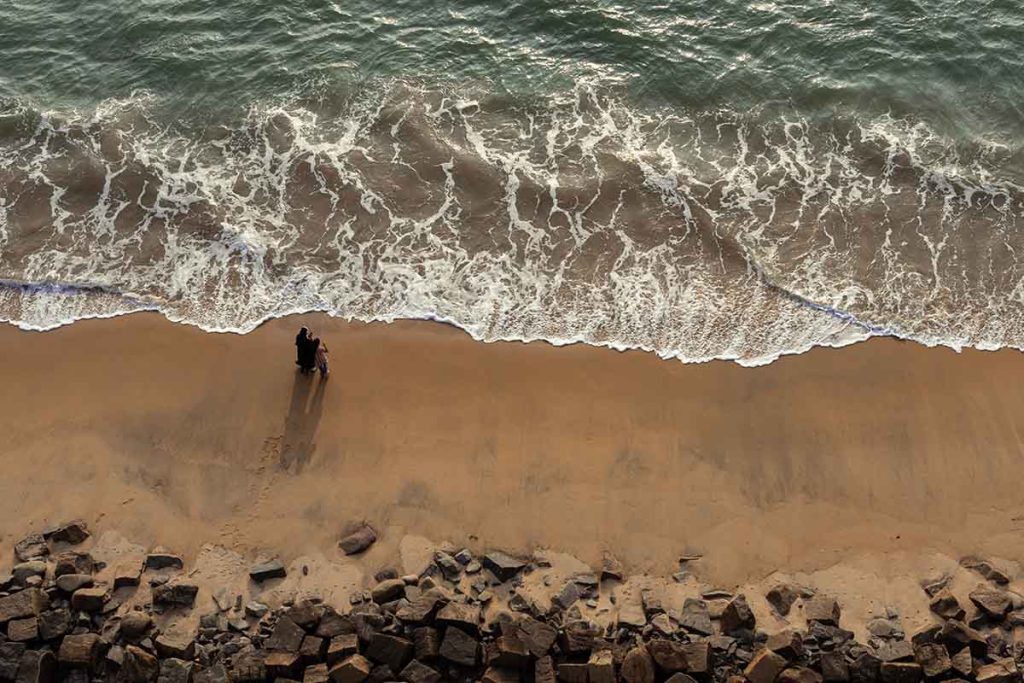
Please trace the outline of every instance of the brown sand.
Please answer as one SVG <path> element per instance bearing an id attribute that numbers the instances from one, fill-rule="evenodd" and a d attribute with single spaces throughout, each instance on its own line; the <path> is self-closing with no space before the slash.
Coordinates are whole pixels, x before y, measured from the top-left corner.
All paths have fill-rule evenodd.
<path id="1" fill-rule="evenodd" d="M 366 561 L 384 561 L 406 534 L 509 549 L 555 548 L 595 564 L 606 549 L 635 569 L 670 573 L 680 552 L 704 553 L 696 567 L 707 580 L 732 585 L 761 580 L 773 572 L 833 571 L 849 583 L 866 574 L 902 578 L 935 566 L 936 557 L 978 553 L 1016 560 L 1024 559 L 1024 497 L 1019 495 L 1024 425 L 1024 358 L 1014 351 L 962 353 L 881 339 L 839 350 L 821 349 L 754 370 L 723 362 L 689 366 L 637 352 L 515 343 L 481 344 L 439 323 L 359 325 L 313 315 L 275 321 L 246 336 L 208 334 L 145 313 L 115 320 L 82 322 L 50 333 L 28 333 L 0 326 L 0 434 L 4 435 L 0 491 L 0 550 L 5 558 L 20 535 L 62 518 L 83 517 L 99 532 L 112 529 L 143 545 L 161 544 L 196 558 L 203 543 L 219 543 L 241 554 L 331 555 L 344 524 L 365 517 L 384 531 L 380 549 Z M 330 342 L 334 372 L 326 385 L 295 373 L 293 337 L 300 323 L 310 325 Z"/>

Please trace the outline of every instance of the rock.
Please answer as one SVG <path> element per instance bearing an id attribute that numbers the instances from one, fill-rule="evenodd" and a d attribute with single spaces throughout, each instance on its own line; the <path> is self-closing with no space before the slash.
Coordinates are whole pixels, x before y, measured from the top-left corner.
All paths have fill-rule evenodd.
<path id="1" fill-rule="evenodd" d="M 645 647 L 641 646 L 635 646 L 627 652 L 623 659 L 620 671 L 620 675 L 624 683 L 654 683 L 655 677 L 654 661 Z"/>
<path id="2" fill-rule="evenodd" d="M 379 633 L 374 635 L 365 653 L 371 661 L 386 665 L 394 672 L 402 671 L 414 655 L 414 646 L 412 642 L 404 638 L 386 634 Z"/>
<path id="3" fill-rule="evenodd" d="M 549 656 L 544 656 L 537 659 L 534 666 L 534 683 L 555 683 L 556 677 L 553 659 Z"/>
<path id="4" fill-rule="evenodd" d="M 285 567 L 278 558 L 269 561 L 255 564 L 250 568 L 249 573 L 250 579 L 258 583 L 273 579 L 284 578 L 288 575 Z"/>
<path id="5" fill-rule="evenodd" d="M 351 533 L 347 535 L 339 541 L 339 545 L 346 555 L 352 555 L 364 552 L 367 549 L 377 540 L 377 536 L 373 529 L 368 525 L 364 523 Z"/>
<path id="6" fill-rule="evenodd" d="M 640 629 L 647 625 L 647 619 L 643 607 L 635 602 L 628 602 L 620 605 L 617 616 L 617 624 L 621 627 Z"/>
<path id="7" fill-rule="evenodd" d="M 561 635 L 561 646 L 564 651 L 571 654 L 576 653 L 580 654 L 587 653 L 593 649 L 596 639 L 600 637 L 601 633 L 600 627 L 586 620 L 579 619 L 562 625 Z"/>
<path id="8" fill-rule="evenodd" d="M 302 683 L 327 683 L 329 680 L 328 665 L 323 663 L 308 666 L 304 671 Z"/>
<path id="9" fill-rule="evenodd" d="M 965 647 L 957 653 L 951 656 L 951 665 L 954 671 L 962 676 L 967 677 L 971 675 L 974 669 L 973 658 L 969 648 Z"/>
<path id="10" fill-rule="evenodd" d="M 175 658 L 168 658 L 160 662 L 159 667 L 159 673 L 157 683 L 192 683 L 193 677 L 194 663 Z"/>
<path id="11" fill-rule="evenodd" d="M 490 552 L 483 557 L 482 564 L 487 569 L 497 578 L 502 582 L 510 580 L 526 566 L 525 562 L 501 552 Z"/>
<path id="12" fill-rule="evenodd" d="M 686 652 L 682 644 L 672 640 L 664 639 L 654 639 L 647 643 L 647 650 L 659 669 L 667 673 L 682 672 L 688 669 Z"/>
<path id="13" fill-rule="evenodd" d="M 56 680 L 57 668 L 57 662 L 52 652 L 44 650 L 28 650 L 23 653 L 14 679 L 15 683 L 51 683 Z"/>
<path id="14" fill-rule="evenodd" d="M 327 648 L 328 643 L 325 639 L 311 635 L 306 635 L 304 638 L 300 647 L 299 654 L 303 664 L 307 666 L 321 662 L 324 658 Z"/>
<path id="15" fill-rule="evenodd" d="M 961 620 L 965 617 L 965 612 L 955 596 L 947 589 L 947 588 L 943 588 L 934 594 L 929 604 L 931 611 L 944 619 L 952 619 Z"/>
<path id="16" fill-rule="evenodd" d="M 820 674 L 806 667 L 790 667 L 782 671 L 777 678 L 778 683 L 822 683 L 823 679 Z"/>
<path id="17" fill-rule="evenodd" d="M 12 681 L 16 678 L 18 669 L 23 655 L 26 650 L 26 645 L 22 643 L 4 642 L 0 642 L 0 680 L 7 681 Z"/>
<path id="18" fill-rule="evenodd" d="M 42 559 L 49 555 L 50 551 L 46 541 L 41 534 L 30 534 L 15 544 L 14 549 L 15 556 L 19 562 L 24 562 Z"/>
<path id="19" fill-rule="evenodd" d="M 790 630 L 785 630 L 771 635 L 767 639 L 765 647 L 790 661 L 798 660 L 803 655 L 803 643 L 801 635 L 798 632 Z"/>
<path id="20" fill-rule="evenodd" d="M 481 611 L 479 607 L 472 605 L 451 602 L 438 612 L 435 618 L 437 622 L 444 624 L 454 624 L 466 630 L 475 632 L 479 626 L 481 615 Z"/>
<path id="21" fill-rule="evenodd" d="M 396 578 L 382 581 L 375 586 L 371 592 L 371 596 L 374 602 L 380 604 L 391 602 L 400 598 L 405 594 L 405 582 L 400 579 Z"/>
<path id="22" fill-rule="evenodd" d="M 299 651 L 302 641 L 305 636 L 305 631 L 286 616 L 282 616 L 278 620 L 270 636 L 264 643 L 265 650 L 273 650 L 291 652 L 295 653 Z"/>
<path id="23" fill-rule="evenodd" d="M 913 646 L 910 642 L 903 640 L 898 641 L 886 641 L 877 648 L 877 654 L 879 659 L 883 662 L 906 662 L 913 661 L 914 657 L 914 651 Z"/>
<path id="24" fill-rule="evenodd" d="M 218 661 L 193 673 L 193 679 L 194 683 L 231 683 L 231 680 L 223 664 L 219 662 Z"/>
<path id="25" fill-rule="evenodd" d="M 128 613 L 121 619 L 120 626 L 122 635 L 129 641 L 135 641 L 139 640 L 145 636 L 153 625 L 152 618 L 146 613 L 139 611 L 133 611 Z"/>
<path id="26" fill-rule="evenodd" d="M 1002 620 L 1012 607 L 1012 603 L 1008 594 L 1004 591 L 983 586 L 979 586 L 969 594 L 969 599 L 985 614 L 989 617 L 995 620 Z"/>
<path id="27" fill-rule="evenodd" d="M 786 666 L 785 658 L 765 648 L 756 653 L 744 670 L 744 674 L 750 683 L 773 683 Z"/>
<path id="28" fill-rule="evenodd" d="M 79 635 L 68 635 L 63 638 L 58 654 L 58 661 L 63 665 L 74 668 L 89 668 L 95 665 L 98 659 L 101 640 L 99 635 L 91 633 L 86 633 Z"/>
<path id="29" fill-rule="evenodd" d="M 624 572 L 622 564 L 612 555 L 606 552 L 603 556 L 602 567 L 600 581 L 621 581 L 624 576 Z"/>
<path id="30" fill-rule="evenodd" d="M 845 657 L 841 652 L 833 651 L 831 652 L 822 652 L 820 659 L 820 667 L 823 680 L 827 683 L 847 683 L 850 679 L 850 671 Z"/>
<path id="31" fill-rule="evenodd" d="M 94 582 L 92 575 L 80 574 L 66 574 L 56 578 L 55 582 L 58 589 L 66 593 L 71 594 L 82 588 L 87 588 L 92 586 Z"/>
<path id="32" fill-rule="evenodd" d="M 300 655 L 296 652 L 290 652 L 276 651 L 267 654 L 264 661 L 264 665 L 266 672 L 268 678 L 279 680 L 285 678 L 294 680 L 298 673 L 302 668 Z"/>
<path id="33" fill-rule="evenodd" d="M 439 631 L 432 627 L 421 627 L 413 630 L 413 640 L 416 658 L 420 660 L 433 660 L 439 656 L 441 640 Z"/>
<path id="34" fill-rule="evenodd" d="M 692 598 L 687 598 L 684 602 L 679 618 L 677 620 L 681 628 L 691 633 L 708 636 L 713 635 L 714 631 L 706 601 Z"/>
<path id="35" fill-rule="evenodd" d="M 70 628 L 71 615 L 68 609 L 62 608 L 58 608 L 42 612 L 38 618 L 39 637 L 44 640 L 48 641 L 63 637 L 67 633 Z"/>
<path id="36" fill-rule="evenodd" d="M 979 632 L 960 621 L 954 620 L 947 620 L 936 637 L 936 641 L 945 645 L 950 653 L 959 652 L 964 646 L 969 647 L 973 657 L 982 658 L 986 656 L 988 651 L 988 644 L 986 640 Z"/>
<path id="37" fill-rule="evenodd" d="M 422 594 L 414 599 L 401 606 L 396 612 L 396 617 L 404 622 L 415 624 L 422 624 L 431 620 L 442 603 L 441 599 L 436 595 L 430 592 Z"/>
<path id="38" fill-rule="evenodd" d="M 492 666 L 487 669 L 480 680 L 481 683 L 520 683 L 520 678 L 518 671 L 516 671 L 496 666 Z"/>
<path id="39" fill-rule="evenodd" d="M 463 570 L 463 566 L 454 559 L 450 554 L 439 550 L 435 552 L 433 559 L 434 564 L 440 569 L 444 577 L 450 581 L 457 581 Z"/>
<path id="40" fill-rule="evenodd" d="M 726 634 L 732 633 L 741 629 L 753 629 L 756 624 L 755 616 L 749 606 L 744 595 L 740 594 L 731 600 L 726 606 L 723 612 L 720 620 L 722 632 Z"/>
<path id="41" fill-rule="evenodd" d="M 71 545 L 77 545 L 89 538 L 90 534 L 84 521 L 80 520 L 75 520 L 70 522 L 53 527 L 43 531 L 42 535 L 44 539 L 57 543 L 65 543 Z"/>
<path id="42" fill-rule="evenodd" d="M 952 664 L 945 647 L 940 644 L 932 643 L 918 646 L 914 648 L 915 659 L 922 668 L 923 673 L 926 677 L 933 678 L 943 676 L 952 670 Z"/>
<path id="43" fill-rule="evenodd" d="M 146 570 L 157 571 L 167 569 L 181 570 L 184 566 L 183 560 L 180 556 L 157 549 L 149 554 L 145 557 L 144 566 Z"/>
<path id="44" fill-rule="evenodd" d="M 589 683 L 616 683 L 615 668 L 613 654 L 610 650 L 599 650 L 592 653 L 587 664 Z"/>
<path id="45" fill-rule="evenodd" d="M 478 642 L 470 635 L 456 626 L 449 626 L 445 630 L 440 649 L 440 656 L 449 661 L 465 666 L 476 666 L 478 659 Z"/>
<path id="46" fill-rule="evenodd" d="M 321 618 L 315 632 L 317 636 L 325 638 L 331 638 L 341 635 L 356 632 L 350 616 L 337 614 L 333 609 L 327 608 Z"/>
<path id="47" fill-rule="evenodd" d="M 557 668 L 557 677 L 559 682 L 564 683 L 588 683 L 588 678 L 589 670 L 587 664 L 571 663 L 560 663 Z"/>
<path id="48" fill-rule="evenodd" d="M 897 622 L 890 619 L 882 618 L 875 618 L 868 622 L 867 629 L 869 634 L 878 638 L 887 639 L 903 639 L 905 635 L 901 627 Z"/>
<path id="49" fill-rule="evenodd" d="M 668 615 L 664 613 L 659 613 L 652 618 L 650 623 L 656 633 L 663 636 L 672 636 L 676 630 Z"/>
<path id="50" fill-rule="evenodd" d="M 558 633 L 554 627 L 548 624 L 529 617 L 523 617 L 517 624 L 519 638 L 531 653 L 536 657 L 541 657 L 547 654 L 557 639 Z"/>
<path id="51" fill-rule="evenodd" d="M 16 642 L 27 642 L 35 640 L 39 637 L 38 621 L 37 617 L 26 617 L 28 618 L 13 620 L 9 622 L 7 628 L 7 636 L 9 640 Z"/>
<path id="52" fill-rule="evenodd" d="M 795 588 L 788 584 L 777 584 L 770 589 L 766 595 L 766 600 L 778 614 L 784 617 L 788 616 L 793 604 L 800 595 Z"/>
<path id="53" fill-rule="evenodd" d="M 413 660 L 401 671 L 400 676 L 402 680 L 408 683 L 438 683 L 441 679 L 441 675 L 434 669 L 418 661 Z"/>
<path id="54" fill-rule="evenodd" d="M 525 644 L 519 639 L 517 630 L 514 626 L 497 638 L 488 654 L 487 663 L 496 667 L 518 669 L 523 668 L 530 660 L 531 655 Z"/>
<path id="55" fill-rule="evenodd" d="M 71 598 L 71 605 L 74 610 L 90 613 L 96 613 L 101 612 L 108 598 L 106 589 L 102 587 L 95 588 L 81 588 L 75 591 Z"/>
<path id="56" fill-rule="evenodd" d="M 687 672 L 696 675 L 701 675 L 710 673 L 711 647 L 707 641 L 698 641 L 683 644 L 682 649 L 687 665 Z"/>
<path id="57" fill-rule="evenodd" d="M 372 668 L 371 662 L 361 655 L 355 654 L 337 664 L 329 670 L 329 677 L 333 683 L 361 683 L 366 680 L 369 675 Z"/>
<path id="58" fill-rule="evenodd" d="M 163 633 L 153 640 L 157 654 L 162 658 L 175 658 L 185 660 L 189 660 L 193 658 L 195 651 L 195 642 L 194 638 L 183 633 Z"/>
<path id="59" fill-rule="evenodd" d="M 850 679 L 852 683 L 873 683 L 878 680 L 881 662 L 878 658 L 869 653 L 863 653 L 855 658 L 849 667 L 850 673 Z"/>
<path id="60" fill-rule="evenodd" d="M 349 633 L 336 636 L 331 639 L 327 648 L 326 657 L 327 663 L 331 665 L 335 664 L 358 652 L 359 643 L 358 636 L 354 633 Z"/>
<path id="61" fill-rule="evenodd" d="M 73 551 L 68 551 L 58 554 L 55 559 L 54 574 L 55 577 L 67 574 L 92 574 L 96 571 L 95 561 L 89 553 Z"/>
<path id="62" fill-rule="evenodd" d="M 804 615 L 808 622 L 814 621 L 832 626 L 838 626 L 840 620 L 841 612 L 839 605 L 834 599 L 824 596 L 815 596 L 804 603 Z"/>
<path id="63" fill-rule="evenodd" d="M 911 662 L 883 662 L 880 667 L 880 680 L 884 683 L 917 683 L 921 680 L 922 674 L 922 669 L 918 664 Z"/>
<path id="64" fill-rule="evenodd" d="M 138 560 L 129 562 L 128 561 L 120 563 L 116 566 L 113 572 L 113 587 L 115 590 L 125 587 L 134 587 L 140 584 L 141 579 L 142 565 Z"/>
<path id="65" fill-rule="evenodd" d="M 977 683 L 1018 683 L 1020 680 L 1020 674 L 1013 658 L 1004 658 L 993 663 L 981 666 L 974 672 Z"/>
<path id="66" fill-rule="evenodd" d="M 176 582 L 161 585 L 154 588 L 152 592 L 153 600 L 153 604 L 170 607 L 193 607 L 198 590 L 198 585 Z"/>
<path id="67" fill-rule="evenodd" d="M 8 596 L 0 597 L 0 625 L 15 619 L 37 616 L 49 607 L 49 599 L 46 593 L 35 587 L 31 587 Z"/>
<path id="68" fill-rule="evenodd" d="M 964 557 L 960 562 L 961 566 L 973 570 L 977 572 L 987 579 L 995 583 L 1004 585 L 1009 583 L 1009 577 L 1005 574 L 997 569 L 988 561 L 972 556 Z"/>
<path id="69" fill-rule="evenodd" d="M 559 592 L 552 597 L 553 604 L 563 610 L 567 610 L 580 599 L 580 590 L 576 583 L 572 581 L 568 581 Z"/>
<path id="70" fill-rule="evenodd" d="M 11 572 L 15 582 L 21 585 L 25 585 L 31 577 L 45 577 L 47 566 L 46 562 L 39 560 L 32 560 L 15 565 L 12 569 Z"/>

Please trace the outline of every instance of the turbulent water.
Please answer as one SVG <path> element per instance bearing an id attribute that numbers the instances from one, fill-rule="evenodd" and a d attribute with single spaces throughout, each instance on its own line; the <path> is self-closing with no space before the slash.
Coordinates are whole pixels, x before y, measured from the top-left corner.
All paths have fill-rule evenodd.
<path id="1" fill-rule="evenodd" d="M 1018 3 L 957 0 L 727 3 L 702 0 L 620 4 L 603 0 L 502 2 L 118 0 L 87 2 L 5 0 L 0 6 L 0 319 L 31 330 L 145 309 L 210 330 L 246 332 L 272 316 L 314 310 L 359 320 L 430 318 L 451 321 L 481 339 L 543 339 L 645 349 L 691 362 L 725 357 L 751 365 L 812 347 L 884 334 L 955 347 L 1024 347 L 1024 10 Z"/>

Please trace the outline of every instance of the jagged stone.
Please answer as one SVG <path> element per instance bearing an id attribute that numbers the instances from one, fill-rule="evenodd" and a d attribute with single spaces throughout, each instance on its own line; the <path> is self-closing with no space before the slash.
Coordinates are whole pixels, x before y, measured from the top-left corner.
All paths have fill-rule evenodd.
<path id="1" fill-rule="evenodd" d="M 412 624 L 422 624 L 431 620 L 434 616 L 439 608 L 442 604 L 441 598 L 435 594 L 427 592 L 403 604 L 396 612 L 396 617 L 405 622 Z"/>
<path id="2" fill-rule="evenodd" d="M 964 646 L 969 647 L 973 657 L 982 658 L 986 656 L 988 651 L 988 644 L 985 638 L 979 632 L 960 621 L 954 620 L 947 620 L 936 637 L 936 641 L 945 645 L 950 653 L 959 652 Z"/>
<path id="3" fill-rule="evenodd" d="M 507 581 L 511 579 L 525 567 L 526 563 L 518 559 L 501 552 L 496 551 L 488 553 L 483 557 L 482 564 L 487 569 L 497 578 L 501 581 Z"/>
<path id="4" fill-rule="evenodd" d="M 47 557 L 50 553 L 48 545 L 46 541 L 41 534 L 30 534 L 15 544 L 14 549 L 15 556 L 20 562 L 24 562 L 41 559 Z"/>
<path id="5" fill-rule="evenodd" d="M 63 637 L 70 629 L 71 618 L 70 611 L 65 608 L 58 608 L 42 612 L 38 618 L 39 637 L 43 640 L 48 641 Z"/>
<path id="6" fill-rule="evenodd" d="M 157 683 L 192 683 L 195 664 L 190 661 L 186 661 L 176 658 L 168 658 L 160 661 Z"/>
<path id="7" fill-rule="evenodd" d="M 788 584 L 777 584 L 770 589 L 766 594 L 766 600 L 778 614 L 784 617 L 788 616 L 793 604 L 800 596 L 799 592 L 792 586 Z"/>
<path id="8" fill-rule="evenodd" d="M 368 525 L 364 523 L 339 541 L 339 545 L 346 555 L 352 555 L 361 553 L 368 549 L 377 540 L 377 536 L 374 530 Z"/>
<path id="9" fill-rule="evenodd" d="M 126 561 L 119 564 L 114 569 L 112 578 L 113 586 L 115 590 L 126 587 L 134 587 L 139 585 L 141 580 L 142 567 L 141 562 L 137 561 L 130 562 Z"/>
<path id="10" fill-rule="evenodd" d="M 744 670 L 744 675 L 750 683 L 773 683 L 777 677 L 786 667 L 786 661 L 783 657 L 764 647 L 756 653 Z"/>
<path id="11" fill-rule="evenodd" d="M 150 683 L 158 676 L 159 668 L 158 659 L 141 648 L 130 644 L 125 649 L 124 665 L 122 670 L 127 680 L 133 683 Z"/>
<path id="12" fill-rule="evenodd" d="M 1021 677 L 1014 658 L 1005 658 L 990 664 L 979 666 L 974 673 L 977 683 L 1018 683 Z"/>
<path id="13" fill-rule="evenodd" d="M 192 636 L 181 633 L 163 633 L 156 637 L 153 642 L 157 653 L 161 658 L 174 658 L 186 660 L 192 659 L 195 651 L 195 641 Z"/>
<path id="14" fill-rule="evenodd" d="M 406 586 L 403 580 L 396 578 L 382 581 L 375 586 L 371 592 L 371 597 L 374 602 L 381 604 L 397 600 L 404 596 Z"/>
<path id="15" fill-rule="evenodd" d="M 776 679 L 777 683 L 822 683 L 823 679 L 821 675 L 817 672 L 805 667 L 790 667 L 783 670 Z"/>
<path id="16" fill-rule="evenodd" d="M 273 651 L 267 654 L 264 660 L 264 666 L 268 677 L 272 679 L 294 679 L 302 668 L 300 655 L 296 652 Z"/>
<path id="17" fill-rule="evenodd" d="M 965 615 L 965 611 L 960 604 L 956 597 L 946 588 L 943 588 L 934 594 L 929 604 L 931 611 L 944 619 L 951 619 L 962 620 Z"/>
<path id="18" fill-rule="evenodd" d="M 564 651 L 570 653 L 586 653 L 593 649 L 596 639 L 600 637 L 601 631 L 600 627 L 593 623 L 582 619 L 578 619 L 562 625 L 560 645 Z"/>
<path id="19" fill-rule="evenodd" d="M 128 613 L 121 619 L 120 628 L 122 634 L 128 641 L 136 641 L 144 637 L 149 631 L 153 624 L 152 618 L 146 613 L 139 611 L 133 611 Z"/>
<path id="20" fill-rule="evenodd" d="M 558 664 L 557 671 L 557 678 L 560 683 L 588 683 L 588 677 L 589 673 L 587 664 L 575 663 L 571 663 L 567 662 Z"/>
<path id="21" fill-rule="evenodd" d="M 327 664 L 322 663 L 307 666 L 304 671 L 302 683 L 327 683 L 329 680 L 329 673 Z"/>
<path id="22" fill-rule="evenodd" d="M 654 683 L 655 677 L 655 662 L 645 647 L 637 646 L 629 650 L 623 658 L 620 675 L 625 683 Z"/>
<path id="23" fill-rule="evenodd" d="M 89 553 L 74 551 L 67 551 L 59 554 L 55 557 L 54 576 L 57 577 L 67 574 L 91 574 L 95 572 L 95 561 Z"/>
<path id="24" fill-rule="evenodd" d="M 16 642 L 27 642 L 35 640 L 39 637 L 38 621 L 37 617 L 26 617 L 28 618 L 13 620 L 7 623 L 7 636 L 9 640 Z"/>
<path id="25" fill-rule="evenodd" d="M 559 592 L 552 597 L 552 602 L 558 607 L 563 610 L 567 610 L 579 600 L 581 595 L 578 585 L 572 581 L 568 581 Z"/>
<path id="26" fill-rule="evenodd" d="M 822 653 L 820 659 L 820 667 L 823 680 L 827 683 L 847 683 L 850 679 L 850 669 L 845 657 L 841 652 L 834 651 Z"/>
<path id="27" fill-rule="evenodd" d="M 780 655 L 790 661 L 798 659 L 803 653 L 803 641 L 801 636 L 798 632 L 790 630 L 785 630 L 768 636 L 765 646 L 770 650 Z"/>
<path id="28" fill-rule="evenodd" d="M 555 669 L 553 659 L 549 656 L 545 655 L 537 659 L 534 666 L 534 683 L 555 683 L 556 679 Z"/>
<path id="29" fill-rule="evenodd" d="M 920 645 L 914 648 L 915 659 L 921 666 L 925 676 L 931 678 L 942 677 L 952 670 L 952 664 L 948 653 L 943 645 L 934 643 Z"/>
<path id="30" fill-rule="evenodd" d="M 972 674 L 974 667 L 973 658 L 969 647 L 965 647 L 958 652 L 950 657 L 951 665 L 954 671 L 962 676 L 967 677 Z"/>
<path id="31" fill-rule="evenodd" d="M 43 531 L 42 535 L 44 539 L 57 543 L 65 543 L 71 545 L 77 545 L 89 538 L 90 533 L 85 522 L 81 520 L 74 520 L 69 522 L 52 527 Z"/>
<path id="32" fill-rule="evenodd" d="M 108 597 L 107 590 L 101 586 L 94 588 L 81 588 L 75 591 L 71 598 L 71 605 L 74 610 L 89 613 L 96 613 L 102 611 Z"/>
<path id="33" fill-rule="evenodd" d="M 804 616 L 809 622 L 814 621 L 833 626 L 838 626 L 840 620 L 841 612 L 839 605 L 834 599 L 824 596 L 815 596 L 804 603 Z"/>
<path id="34" fill-rule="evenodd" d="M 183 559 L 179 556 L 165 551 L 161 549 L 157 549 L 147 555 L 144 561 L 144 566 L 146 570 L 156 571 L 168 569 L 181 570 L 184 566 Z"/>
<path id="35" fill-rule="evenodd" d="M 17 683 L 52 683 L 56 680 L 57 668 L 57 661 L 53 653 L 45 650 L 25 650 L 22 655 L 17 668 L 16 676 L 12 679 Z"/>
<path id="36" fill-rule="evenodd" d="M 609 650 L 598 650 L 591 654 L 587 664 L 588 676 L 589 683 L 616 683 L 615 667 L 613 653 Z"/>
<path id="37" fill-rule="evenodd" d="M 1004 591 L 984 586 L 979 586 L 969 594 L 969 599 L 985 614 L 989 617 L 996 620 L 1002 620 L 1012 608 L 1012 603 L 1008 594 Z"/>
<path id="38" fill-rule="evenodd" d="M 449 626 L 445 630 L 440 649 L 440 656 L 451 662 L 465 666 L 476 666 L 478 659 L 479 644 L 476 639 L 461 629 L 455 626 Z"/>
<path id="39" fill-rule="evenodd" d="M 307 666 L 321 662 L 324 658 L 327 649 L 328 643 L 325 639 L 310 635 L 306 635 L 301 644 L 299 652 L 303 665 Z"/>
<path id="40" fill-rule="evenodd" d="M 193 607 L 198 591 L 198 585 L 177 582 L 173 582 L 154 587 L 152 594 L 154 605 L 159 605 L 169 607 Z"/>
<path id="41" fill-rule="evenodd" d="M 38 615 L 49 607 L 49 597 L 39 588 L 31 587 L 8 596 L 0 597 L 0 624 L 4 624 L 9 621 Z"/>
<path id="42" fill-rule="evenodd" d="M 883 662 L 904 662 L 913 661 L 914 657 L 914 650 L 913 646 L 910 642 L 903 640 L 898 641 L 887 641 L 877 648 L 877 656 Z"/>
<path id="43" fill-rule="evenodd" d="M 481 609 L 477 606 L 452 602 L 443 607 L 437 614 L 435 619 L 438 623 L 445 624 L 453 624 L 470 631 L 476 631 L 479 626 L 481 615 Z"/>
<path id="44" fill-rule="evenodd" d="M 278 620 L 270 636 L 264 643 L 264 648 L 268 650 L 274 650 L 290 652 L 298 652 L 301 646 L 302 641 L 305 636 L 305 631 L 289 618 L 285 616 L 281 616 Z"/>
<path id="45" fill-rule="evenodd" d="M 849 667 L 850 675 L 850 679 L 852 683 L 872 683 L 878 680 L 881 662 L 878 658 L 869 653 L 862 653 L 853 660 Z"/>
<path id="46" fill-rule="evenodd" d="M 553 626 L 529 617 L 523 617 L 517 624 L 520 639 L 530 652 L 536 657 L 540 657 L 546 655 L 554 644 L 559 633 Z"/>
<path id="47" fill-rule="evenodd" d="M 722 632 L 728 634 L 735 632 L 742 629 L 753 629 L 756 624 L 755 616 L 750 608 L 744 595 L 740 594 L 733 598 L 726 606 L 722 613 L 720 620 Z"/>
<path id="48" fill-rule="evenodd" d="M 708 636 L 713 635 L 714 631 L 707 604 L 704 600 L 700 600 L 692 598 L 687 598 L 684 602 L 678 621 L 681 628 L 691 633 Z"/>
<path id="49" fill-rule="evenodd" d="M 287 571 L 282 562 L 277 558 L 272 560 L 255 564 L 250 568 L 249 573 L 250 579 L 258 583 L 273 579 L 284 578 L 287 576 Z"/>
<path id="50" fill-rule="evenodd" d="M 440 569 L 443 576 L 450 581 L 457 581 L 463 570 L 462 565 L 453 557 L 449 554 L 439 550 L 434 553 L 433 562 Z"/>
<path id="51" fill-rule="evenodd" d="M 412 642 L 404 638 L 387 634 L 379 633 L 374 635 L 365 653 L 368 658 L 374 662 L 387 665 L 393 672 L 401 672 L 414 655 L 414 646 Z"/>
<path id="52" fill-rule="evenodd" d="M 1004 573 L 993 566 L 991 562 L 972 556 L 964 557 L 960 562 L 961 566 L 973 570 L 977 572 L 987 579 L 999 584 L 1005 584 L 1009 583 L 1009 577 Z"/>
<path id="53" fill-rule="evenodd" d="M 681 672 L 677 672 L 668 678 L 664 683 L 698 683 L 695 679 L 689 675 Z"/>
<path id="54" fill-rule="evenodd" d="M 329 673 L 330 680 L 334 683 L 361 683 L 367 679 L 372 668 L 371 662 L 360 654 L 356 654 L 349 657 L 330 668 Z"/>
<path id="55" fill-rule="evenodd" d="M 440 673 L 428 666 L 418 661 L 412 660 L 400 673 L 402 680 L 408 683 L 438 683 L 441 679 Z"/>
<path id="56" fill-rule="evenodd" d="M 415 651 L 416 659 L 429 661 L 439 657 L 441 640 L 440 633 L 436 628 L 430 627 L 421 627 L 413 630 L 413 640 Z"/>
<path id="57" fill-rule="evenodd" d="M 617 617 L 617 624 L 621 627 L 640 629 L 647 625 L 647 620 L 645 612 L 642 605 L 632 602 L 627 602 L 619 606 Z"/>
<path id="58" fill-rule="evenodd" d="M 520 683 L 520 678 L 518 671 L 495 666 L 487 668 L 483 675 L 480 679 L 480 683 Z"/>
<path id="59" fill-rule="evenodd" d="M 687 671 L 687 654 L 682 643 L 671 640 L 658 638 L 647 643 L 647 649 L 658 668 L 667 673 Z"/>
<path id="60" fill-rule="evenodd" d="M 331 665 L 335 664 L 358 652 L 359 646 L 359 641 L 358 636 L 354 633 L 349 633 L 336 636 L 331 639 L 327 649 L 326 656 L 327 663 Z"/>
<path id="61" fill-rule="evenodd" d="M 879 674 L 882 683 L 918 683 L 922 677 L 922 671 L 921 666 L 913 662 L 883 662 L 880 667 Z"/>
<path id="62" fill-rule="evenodd" d="M 316 635 L 323 638 L 331 638 L 345 634 L 355 633 L 355 628 L 349 615 L 340 615 L 334 610 L 328 607 L 322 615 L 315 631 Z"/>

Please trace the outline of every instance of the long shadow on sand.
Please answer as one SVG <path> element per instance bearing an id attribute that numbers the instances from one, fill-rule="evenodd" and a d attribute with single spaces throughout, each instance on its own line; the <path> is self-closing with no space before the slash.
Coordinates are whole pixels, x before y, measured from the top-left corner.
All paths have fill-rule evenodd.
<path id="1" fill-rule="evenodd" d="M 322 414 L 326 382 L 313 375 L 306 375 L 296 372 L 288 413 L 285 420 L 285 429 L 280 450 L 280 468 L 293 474 L 299 474 L 312 457 L 316 447 L 314 440 Z"/>

